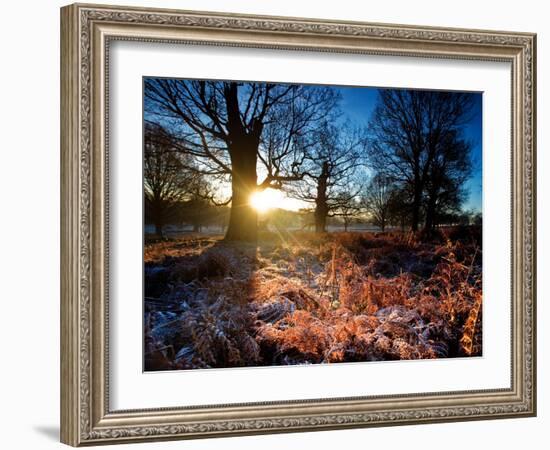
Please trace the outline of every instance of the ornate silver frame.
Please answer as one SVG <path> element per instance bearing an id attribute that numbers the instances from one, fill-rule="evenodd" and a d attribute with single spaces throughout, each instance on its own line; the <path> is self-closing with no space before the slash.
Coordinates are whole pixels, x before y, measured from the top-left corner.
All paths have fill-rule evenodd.
<path id="1" fill-rule="evenodd" d="M 535 133 L 536 38 L 534 34 L 303 19 L 75 4 L 61 9 L 61 242 L 61 441 L 74 446 L 154 440 L 320 430 L 343 428 L 529 416 L 536 415 L 535 262 L 536 229 L 535 194 Z M 106 258 L 108 253 L 106 227 L 108 200 L 106 196 L 107 133 L 106 86 L 109 42 L 115 39 L 166 42 L 190 42 L 216 45 L 427 57 L 507 61 L 512 65 L 512 187 L 512 384 L 509 389 L 298 401 L 152 410 L 114 411 L 109 410 L 108 387 L 107 279 Z"/>

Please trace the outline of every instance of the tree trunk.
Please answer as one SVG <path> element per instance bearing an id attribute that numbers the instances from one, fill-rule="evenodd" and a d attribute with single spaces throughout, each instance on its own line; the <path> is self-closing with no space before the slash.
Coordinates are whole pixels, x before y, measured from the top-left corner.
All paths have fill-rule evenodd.
<path id="1" fill-rule="evenodd" d="M 322 213 L 318 206 L 316 210 L 315 221 L 315 232 L 318 233 L 322 233 L 326 232 L 326 214 Z"/>
<path id="2" fill-rule="evenodd" d="M 228 228 L 225 236 L 225 240 L 230 241 L 238 241 L 257 242 L 257 230 L 258 220 L 257 211 L 250 205 L 250 198 L 257 188 L 257 174 L 256 170 L 257 146 L 256 140 L 253 137 L 247 136 L 235 142 L 230 150 L 232 169 L 232 198 Z"/>
<path id="3" fill-rule="evenodd" d="M 412 205 L 411 224 L 411 228 L 413 232 L 417 232 L 419 228 L 420 218 L 420 209 L 422 205 L 422 197 L 423 185 L 422 180 L 420 174 L 418 156 L 415 158 L 414 169 L 413 199 Z"/>
<path id="4" fill-rule="evenodd" d="M 163 237 L 164 215 L 164 208 L 161 200 L 158 195 L 155 195 L 153 201 L 152 207 L 154 218 L 153 216 L 153 220 L 155 227 L 155 234 L 160 237 Z"/>
<path id="5" fill-rule="evenodd" d="M 326 219 L 328 214 L 327 195 L 327 183 L 329 174 L 329 170 L 328 163 L 324 161 L 321 173 L 318 179 L 317 190 L 316 204 L 315 215 L 315 231 L 318 233 L 322 233 L 326 232 Z"/>
<path id="6" fill-rule="evenodd" d="M 412 208 L 412 218 L 411 227 L 412 231 L 418 231 L 420 220 L 421 197 L 421 189 L 415 187 Z"/>
<path id="7" fill-rule="evenodd" d="M 436 202 L 433 194 L 428 200 L 426 211 L 426 215 L 425 228 L 424 230 L 427 236 L 432 236 L 435 229 L 435 216 Z"/>

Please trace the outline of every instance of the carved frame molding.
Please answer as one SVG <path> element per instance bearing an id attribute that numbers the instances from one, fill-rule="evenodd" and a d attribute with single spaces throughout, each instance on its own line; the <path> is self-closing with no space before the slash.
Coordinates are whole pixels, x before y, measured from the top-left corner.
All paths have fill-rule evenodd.
<path id="1" fill-rule="evenodd" d="M 536 414 L 535 263 L 536 226 L 535 199 L 535 98 L 536 38 L 534 34 L 329 21 L 319 20 L 74 4 L 61 9 L 61 90 L 62 241 L 61 422 L 61 441 L 74 446 L 134 441 L 318 430 L 336 428 L 530 416 Z M 462 59 L 510 61 L 512 69 L 512 248 L 512 384 L 511 389 L 314 400 L 131 411 L 110 411 L 108 395 L 108 281 L 107 258 L 108 197 L 106 193 L 108 156 L 108 120 L 107 100 L 109 43 L 116 39 L 266 48 Z"/>

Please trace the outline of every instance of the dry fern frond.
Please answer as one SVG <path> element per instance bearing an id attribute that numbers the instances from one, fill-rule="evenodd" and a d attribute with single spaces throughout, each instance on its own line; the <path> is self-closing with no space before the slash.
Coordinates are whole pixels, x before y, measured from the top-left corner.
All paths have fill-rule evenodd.
<path id="1" fill-rule="evenodd" d="M 479 353 L 480 351 L 480 333 L 482 297 L 481 294 L 479 294 L 469 314 L 463 329 L 463 333 L 460 342 L 461 349 L 464 354 L 468 356 Z"/>
<path id="2" fill-rule="evenodd" d="M 329 233 L 323 236 L 307 232 L 287 233 L 283 236 L 263 232 L 259 246 L 223 244 L 212 238 L 164 241 L 147 244 L 145 274 L 146 293 L 145 310 L 145 362 L 147 370 L 158 370 L 265 365 L 325 363 L 402 359 L 417 359 L 480 355 L 482 351 L 482 281 L 480 235 L 476 230 L 441 230 L 430 242 L 423 241 L 417 233 Z"/>

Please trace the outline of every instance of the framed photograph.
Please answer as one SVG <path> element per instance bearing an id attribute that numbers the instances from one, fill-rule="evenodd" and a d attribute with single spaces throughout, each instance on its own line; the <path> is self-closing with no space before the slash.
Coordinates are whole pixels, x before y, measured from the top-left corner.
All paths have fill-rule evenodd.
<path id="1" fill-rule="evenodd" d="M 536 415 L 535 282 L 535 130 L 536 35 L 528 33 L 456 29 L 75 4 L 61 9 L 61 161 L 62 165 L 61 440 L 68 445 L 84 445 L 530 416 Z"/>

